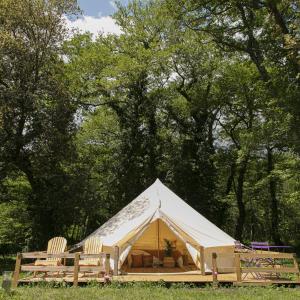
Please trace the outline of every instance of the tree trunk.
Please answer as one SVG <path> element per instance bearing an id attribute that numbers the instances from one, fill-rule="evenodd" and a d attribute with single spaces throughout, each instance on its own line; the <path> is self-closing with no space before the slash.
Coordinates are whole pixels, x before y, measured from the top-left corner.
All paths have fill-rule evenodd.
<path id="1" fill-rule="evenodd" d="M 56 221 L 53 215 L 54 209 L 48 205 L 46 200 L 49 193 L 49 184 L 35 174 L 32 167 L 30 159 L 27 155 L 23 154 L 16 158 L 16 164 L 20 170 L 24 172 L 30 184 L 31 188 L 31 194 L 28 199 L 28 210 L 33 224 L 32 229 L 32 246 L 35 248 L 41 248 L 47 246 L 47 241 L 55 235 L 55 227 Z"/>
<path id="2" fill-rule="evenodd" d="M 272 0 L 268 0 L 267 3 L 267 7 L 274 17 L 276 23 L 280 29 L 282 33 L 282 36 L 285 47 L 288 48 L 289 45 L 287 45 L 285 37 L 286 35 L 290 34 L 289 29 L 287 24 L 282 13 L 278 9 L 276 1 Z M 289 54 L 290 55 L 286 55 L 286 58 L 290 63 L 296 76 L 300 71 L 300 64 L 298 58 L 298 52 L 296 48 L 296 47 L 293 49 L 289 49 L 287 50 Z M 293 39 L 293 42 L 296 42 L 296 39 L 291 34 L 289 38 Z M 296 77 L 297 82 L 300 83 L 300 79 Z"/>
<path id="3" fill-rule="evenodd" d="M 244 186 L 245 174 L 246 174 L 249 157 L 249 155 L 247 155 L 242 161 L 239 166 L 237 171 L 238 175 L 237 183 L 236 194 L 237 205 L 239 213 L 237 220 L 236 228 L 235 232 L 235 236 L 237 240 L 242 241 L 245 222 L 246 214 L 244 200 L 243 202 Z"/>
<path id="4" fill-rule="evenodd" d="M 269 177 L 269 189 L 270 197 L 271 203 L 270 201 L 271 215 L 271 227 L 272 225 L 271 232 L 272 238 L 275 244 L 277 245 L 281 245 L 282 243 L 280 238 L 279 229 L 279 216 L 278 201 L 276 195 L 276 179 L 272 174 L 273 169 L 274 171 L 273 153 L 271 148 L 269 146 L 267 149 L 267 170 Z"/>
<path id="5" fill-rule="evenodd" d="M 150 182 L 153 182 L 157 177 L 157 167 L 158 163 L 157 154 L 157 128 L 155 112 L 155 107 L 148 108 L 152 111 L 149 114 L 148 120 L 149 124 L 149 142 L 147 146 L 149 150 L 149 163 L 148 167 L 149 173 L 149 178 Z"/>
<path id="6" fill-rule="evenodd" d="M 230 172 L 229 176 L 227 180 L 225 195 L 228 195 L 230 192 L 231 191 L 234 180 L 235 175 L 236 171 L 236 164 L 237 163 L 233 162 L 230 167 Z"/>

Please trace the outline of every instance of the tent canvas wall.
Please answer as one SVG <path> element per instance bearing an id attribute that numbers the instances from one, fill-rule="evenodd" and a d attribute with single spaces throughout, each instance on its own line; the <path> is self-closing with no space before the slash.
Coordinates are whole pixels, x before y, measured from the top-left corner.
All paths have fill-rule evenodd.
<path id="1" fill-rule="evenodd" d="M 159 231 L 155 231 L 154 225 L 157 220 L 162 220 L 162 225 L 160 230 L 166 230 L 165 225 L 171 233 L 172 232 L 185 247 L 188 251 L 197 267 L 200 267 L 200 254 L 199 249 L 201 245 L 205 250 L 205 267 L 208 272 L 211 268 L 211 252 L 233 252 L 235 240 L 204 217 L 196 211 L 157 179 L 154 183 L 118 213 L 80 243 L 75 246 L 82 246 L 85 240 L 91 236 L 97 235 L 102 240 L 104 247 L 104 252 L 108 252 L 112 254 L 115 246 L 120 247 L 120 258 L 119 265 L 122 265 L 133 246 L 146 247 L 154 247 L 158 245 L 157 238 Z M 218 265 L 221 268 L 233 267 L 234 262 L 229 260 L 218 260 Z M 163 231 L 160 236 L 164 236 Z"/>

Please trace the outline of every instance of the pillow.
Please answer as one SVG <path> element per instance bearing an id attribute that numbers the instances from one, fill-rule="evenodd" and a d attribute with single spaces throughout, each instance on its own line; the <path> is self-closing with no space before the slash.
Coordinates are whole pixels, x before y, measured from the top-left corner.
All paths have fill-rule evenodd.
<path id="1" fill-rule="evenodd" d="M 132 261 L 131 267 L 136 268 L 143 267 L 143 254 L 139 254 L 137 255 L 131 255 Z"/>
<path id="2" fill-rule="evenodd" d="M 149 255 L 151 254 L 143 250 L 132 250 L 130 253 L 130 254 L 135 255 L 141 254 L 145 255 Z"/>
<path id="3" fill-rule="evenodd" d="M 183 264 L 184 266 L 183 261 L 183 257 L 181 256 L 177 259 L 177 263 L 178 267 L 183 268 Z"/>
<path id="4" fill-rule="evenodd" d="M 185 266 L 189 265 L 189 259 L 188 255 L 184 255 L 182 256 L 183 260 L 183 265 Z"/>
<path id="5" fill-rule="evenodd" d="M 178 258 L 182 256 L 181 252 L 177 250 L 174 250 L 172 254 L 172 258 L 173 257 L 176 262 Z"/>
<path id="6" fill-rule="evenodd" d="M 143 255 L 143 266 L 146 267 L 152 267 L 153 265 L 153 256 L 151 255 Z"/>
<path id="7" fill-rule="evenodd" d="M 155 255 L 153 258 L 153 267 L 157 267 L 161 265 L 162 263 L 159 259 L 159 257 L 158 259 Z"/>

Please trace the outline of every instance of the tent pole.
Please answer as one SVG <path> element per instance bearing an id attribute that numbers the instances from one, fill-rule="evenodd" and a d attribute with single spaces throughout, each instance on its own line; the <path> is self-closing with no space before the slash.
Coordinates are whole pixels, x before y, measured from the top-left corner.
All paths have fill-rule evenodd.
<path id="1" fill-rule="evenodd" d="M 159 219 L 157 219 L 157 242 L 158 250 L 157 251 L 158 255 L 158 259 L 160 259 L 159 255 L 160 247 L 159 238 L 160 240 L 159 231 Z"/>
<path id="2" fill-rule="evenodd" d="M 204 248 L 205 247 L 201 246 L 199 248 L 200 257 L 200 261 L 201 275 L 205 275 L 205 265 L 204 252 Z"/>

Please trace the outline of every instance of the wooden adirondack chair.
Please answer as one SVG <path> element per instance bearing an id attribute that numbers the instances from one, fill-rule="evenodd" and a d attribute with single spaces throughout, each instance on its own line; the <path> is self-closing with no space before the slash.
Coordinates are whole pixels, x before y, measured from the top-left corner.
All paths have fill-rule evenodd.
<path id="1" fill-rule="evenodd" d="M 99 237 L 91 237 L 85 241 L 83 248 L 83 253 L 86 254 L 101 254 L 103 245 Z M 82 266 L 99 266 L 103 265 L 102 259 L 100 257 L 98 258 L 86 258 L 79 261 L 79 265 Z M 100 271 L 98 275 L 100 275 L 101 272 Z M 85 276 L 85 271 L 84 274 Z"/>
<path id="2" fill-rule="evenodd" d="M 65 238 L 61 237 L 54 237 L 48 241 L 47 249 L 46 253 L 49 254 L 57 254 L 65 252 L 67 245 L 67 241 Z M 48 258 L 46 259 L 37 259 L 34 264 L 36 266 L 57 266 L 62 265 L 62 258 Z M 34 272 L 34 278 L 37 274 L 37 272 Z M 46 276 L 48 272 L 44 272 Z"/>
<path id="3" fill-rule="evenodd" d="M 47 254 L 56 254 L 63 253 L 66 249 L 67 245 L 67 241 L 65 238 L 61 237 L 54 237 L 48 241 L 47 251 Z M 35 265 L 38 266 L 58 266 L 62 264 L 62 259 L 60 258 L 48 258 L 46 259 L 39 259 L 35 261 Z"/>

